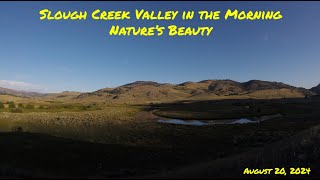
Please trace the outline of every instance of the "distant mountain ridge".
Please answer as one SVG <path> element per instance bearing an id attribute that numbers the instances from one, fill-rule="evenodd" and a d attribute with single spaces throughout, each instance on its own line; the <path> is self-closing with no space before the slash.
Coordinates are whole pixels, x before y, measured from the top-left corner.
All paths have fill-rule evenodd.
<path id="1" fill-rule="evenodd" d="M 7 95 L 11 95 L 21 97 L 31 97 L 44 96 L 45 94 L 34 92 L 21 91 L 9 89 L 8 88 L 4 88 L 0 87 L 0 94 Z"/>
<path id="2" fill-rule="evenodd" d="M 225 80 L 205 80 L 197 82 L 192 82 L 190 81 L 179 84 L 160 83 L 151 81 L 138 81 L 120 86 L 115 88 L 104 88 L 94 92 L 88 93 L 83 93 L 78 96 L 77 99 L 89 99 L 97 101 L 101 100 L 104 101 L 132 102 L 137 101 L 141 102 L 156 101 L 178 100 L 187 99 L 209 99 L 222 98 L 228 96 L 238 96 L 258 98 L 274 98 L 297 97 L 303 97 L 306 95 L 311 95 L 315 94 L 307 89 L 295 87 L 281 82 L 275 82 L 256 80 L 252 80 L 245 82 L 239 82 L 227 79 Z"/>
<path id="3" fill-rule="evenodd" d="M 190 81 L 179 84 L 160 83 L 151 81 L 138 81 L 113 88 L 105 88 L 92 92 L 87 93 L 73 92 L 51 93 L 44 94 L 40 93 L 32 92 L 18 91 L 5 88 L 0 88 L 0 94 L 11 95 L 21 97 L 45 97 L 46 100 L 53 101 L 57 100 L 62 101 L 67 100 L 101 102 L 146 102 L 161 101 L 184 100 L 222 99 L 225 98 L 278 98 L 301 97 L 313 95 L 317 93 L 319 94 L 320 85 L 309 90 L 308 89 L 295 87 L 281 82 L 276 82 L 257 80 L 252 80 L 245 82 L 239 82 L 228 79 L 223 80 L 206 80 L 195 82 Z"/>

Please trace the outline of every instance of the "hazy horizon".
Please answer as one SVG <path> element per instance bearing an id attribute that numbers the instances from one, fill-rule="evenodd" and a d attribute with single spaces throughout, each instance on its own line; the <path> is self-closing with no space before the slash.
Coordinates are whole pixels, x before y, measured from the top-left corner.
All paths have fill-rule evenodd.
<path id="1" fill-rule="evenodd" d="M 282 82 L 286 84 L 309 89 L 319 84 L 320 50 L 319 41 L 320 22 L 316 20 L 320 9 L 319 2 L 184 2 L 183 4 L 175 2 L 33 2 L 3 2 L 0 8 L 0 20 L 2 29 L 0 31 L 0 52 L 1 56 L 0 77 L 0 87 L 27 91 L 51 93 L 67 91 L 90 92 L 107 87 L 115 87 L 137 81 L 152 81 L 163 83 L 179 84 L 188 81 L 196 82 L 209 79 L 228 79 L 243 82 L 254 79 L 258 80 Z M 249 10 L 280 10 L 283 15 L 283 19 L 276 21 L 200 21 L 195 19 L 187 22 L 180 20 L 163 22 L 145 21 L 96 21 L 89 19 L 85 21 L 39 21 L 39 10 L 46 8 L 53 11 L 62 10 L 84 10 L 91 11 L 95 9 L 108 10 L 127 10 L 134 11 L 134 9 L 157 10 L 218 10 L 224 11 L 228 9 Z M 194 26 L 205 25 L 214 27 L 212 35 L 208 37 L 113 37 L 108 35 L 108 30 L 113 25 L 150 26 L 155 24 L 163 25 L 174 24 L 181 26 Z"/>

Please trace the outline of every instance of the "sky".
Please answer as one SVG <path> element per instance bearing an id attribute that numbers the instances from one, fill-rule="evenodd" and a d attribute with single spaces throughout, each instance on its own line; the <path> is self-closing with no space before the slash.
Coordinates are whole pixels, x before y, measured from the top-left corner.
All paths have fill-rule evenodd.
<path id="1" fill-rule="evenodd" d="M 0 87 L 4 87 L 21 90 L 44 92 L 79 91 L 84 92 L 94 91 L 106 87 L 113 87 L 140 80 L 176 84 L 188 81 L 199 81 L 209 79 L 231 79 L 236 81 L 243 82 L 253 79 L 282 82 L 299 87 L 310 88 L 320 83 L 320 23 L 319 18 L 320 2 L 169 2 L 164 2 L 0 2 Z M 140 20 L 110 21 L 96 21 L 89 18 L 84 21 L 40 21 L 39 11 L 43 9 L 49 9 L 54 12 L 59 10 L 66 11 L 86 11 L 90 13 L 96 9 L 108 11 L 117 10 L 125 10 L 133 13 L 135 9 L 141 9 L 158 11 L 175 10 L 181 12 L 185 10 L 196 11 L 203 10 L 224 12 L 228 9 L 272 11 L 280 11 L 283 16 L 281 20 L 265 21 L 261 20 L 251 21 L 223 20 L 215 21 L 209 20 L 201 21 L 197 18 L 185 22 L 179 18 L 174 21 L 152 21 Z M 170 37 L 166 35 L 149 37 L 133 36 L 121 37 L 109 36 L 109 30 L 112 25 L 143 27 L 153 26 L 157 24 L 164 26 L 174 24 L 178 26 L 210 26 L 214 27 L 212 34 L 204 37 L 200 36 Z"/>

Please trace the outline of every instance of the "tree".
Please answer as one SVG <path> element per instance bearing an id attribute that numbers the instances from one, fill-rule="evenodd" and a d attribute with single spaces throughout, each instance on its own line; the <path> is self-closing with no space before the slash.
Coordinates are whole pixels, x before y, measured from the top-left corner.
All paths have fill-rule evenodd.
<path id="1" fill-rule="evenodd" d="M 1 101 L 0 103 L 0 109 L 4 109 L 5 107 L 3 103 Z"/>
<path id="2" fill-rule="evenodd" d="M 15 108 L 16 108 L 16 106 L 14 102 L 12 101 L 10 102 L 9 103 L 9 107 L 10 109 Z"/>

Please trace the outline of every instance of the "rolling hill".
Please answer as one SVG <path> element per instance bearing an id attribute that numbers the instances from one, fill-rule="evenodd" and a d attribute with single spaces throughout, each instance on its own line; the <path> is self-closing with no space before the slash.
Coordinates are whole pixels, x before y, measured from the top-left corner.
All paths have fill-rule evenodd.
<path id="1" fill-rule="evenodd" d="M 179 84 L 160 83 L 149 81 L 138 81 L 114 88 L 104 88 L 94 92 L 81 94 L 75 99 L 82 100 L 89 100 L 97 102 L 105 101 L 112 102 L 129 103 L 133 102 L 137 103 L 150 102 L 156 102 L 180 100 L 193 100 L 214 99 L 237 98 L 280 98 L 303 97 L 306 95 L 312 95 L 313 93 L 306 89 L 292 86 L 279 82 L 271 82 L 267 81 L 253 80 L 246 82 L 238 82 L 231 80 L 203 80 L 205 81 L 193 82 L 186 82 Z"/>
<path id="2" fill-rule="evenodd" d="M 205 80 L 197 82 L 192 82 L 190 81 L 179 84 L 160 83 L 149 81 L 138 81 L 120 86 L 115 88 L 105 88 L 92 92 L 87 93 L 73 92 L 50 93 L 44 94 L 33 92 L 18 91 L 5 88 L 0 88 L 0 100 L 5 101 L 10 100 L 10 97 L 16 101 L 29 102 L 36 100 L 36 101 L 51 102 L 84 103 L 88 102 L 119 103 L 141 103 L 166 102 L 180 100 L 201 100 L 224 99 L 234 99 L 253 98 L 262 99 L 303 97 L 306 95 L 313 95 L 319 92 L 320 85 L 309 90 L 292 86 L 279 82 L 275 82 L 256 80 L 252 80 L 245 82 L 239 82 L 227 79 L 225 80 Z"/>
<path id="3" fill-rule="evenodd" d="M 45 94 L 34 92 L 20 91 L 4 88 L 0 87 L 0 94 L 5 95 L 10 95 L 20 97 L 33 97 L 44 96 Z"/>
<path id="4" fill-rule="evenodd" d="M 310 91 L 319 95 L 320 93 L 320 83 L 319 85 L 314 87 L 310 89 Z"/>

